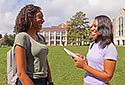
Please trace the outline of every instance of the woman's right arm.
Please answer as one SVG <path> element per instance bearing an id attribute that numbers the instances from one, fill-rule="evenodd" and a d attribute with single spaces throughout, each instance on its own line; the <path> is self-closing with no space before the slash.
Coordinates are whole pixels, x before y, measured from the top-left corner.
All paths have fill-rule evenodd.
<path id="1" fill-rule="evenodd" d="M 22 47 L 18 45 L 16 45 L 15 48 L 16 61 L 17 69 L 17 73 L 20 80 L 23 85 L 34 85 L 34 84 L 27 74 L 26 73 L 26 52 L 25 48 Z"/>

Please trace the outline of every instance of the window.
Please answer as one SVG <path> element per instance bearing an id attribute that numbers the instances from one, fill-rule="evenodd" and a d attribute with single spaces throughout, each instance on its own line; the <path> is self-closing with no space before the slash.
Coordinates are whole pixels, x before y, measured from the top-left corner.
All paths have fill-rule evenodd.
<path id="1" fill-rule="evenodd" d="M 62 37 L 62 40 L 66 40 L 66 37 Z"/>
<path id="2" fill-rule="evenodd" d="M 123 45 L 125 45 L 125 40 L 121 40 L 123 41 Z"/>
<path id="3" fill-rule="evenodd" d="M 54 36 L 52 36 L 51 35 L 50 40 L 54 40 Z"/>
<path id="4" fill-rule="evenodd" d="M 56 41 L 57 46 L 61 43 L 58 41 Z"/>
<path id="5" fill-rule="evenodd" d="M 47 38 L 46 36 L 46 40 L 49 40 L 48 36 Z"/>
<path id="6" fill-rule="evenodd" d="M 54 44 L 54 41 L 51 41 L 50 44 Z"/>
<path id="7" fill-rule="evenodd" d="M 118 45 L 120 45 L 120 41 L 118 39 L 117 41 Z"/>
<path id="8" fill-rule="evenodd" d="M 39 33 L 43 35 L 43 31 L 39 31 L 41 32 Z"/>
<path id="9" fill-rule="evenodd" d="M 56 39 L 59 40 L 60 40 L 60 36 L 57 36 Z"/>
<path id="10" fill-rule="evenodd" d="M 66 32 L 62 31 L 62 35 L 66 35 Z"/>
<path id="11" fill-rule="evenodd" d="M 49 34 L 49 32 L 47 31 L 45 31 L 45 36 L 48 36 Z"/>
<path id="12" fill-rule="evenodd" d="M 60 31 L 58 31 L 57 30 L 56 35 L 60 35 Z"/>
<path id="13" fill-rule="evenodd" d="M 119 36 L 123 36 L 123 17 L 119 17 Z"/>
<path id="14" fill-rule="evenodd" d="M 52 31 L 51 30 L 50 35 L 54 36 L 54 31 Z"/>

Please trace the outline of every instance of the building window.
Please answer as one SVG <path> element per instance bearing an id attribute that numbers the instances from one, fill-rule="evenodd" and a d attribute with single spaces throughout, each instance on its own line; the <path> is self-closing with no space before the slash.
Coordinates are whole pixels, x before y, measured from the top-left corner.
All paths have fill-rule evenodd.
<path id="1" fill-rule="evenodd" d="M 60 42 L 61 41 L 56 41 L 56 45 L 59 46 Z"/>
<path id="2" fill-rule="evenodd" d="M 50 40 L 54 40 L 54 36 L 52 36 L 51 35 Z"/>
<path id="3" fill-rule="evenodd" d="M 52 36 L 54 36 L 54 31 L 51 31 L 50 34 Z"/>
<path id="4" fill-rule="evenodd" d="M 59 40 L 60 40 L 60 36 L 57 36 L 56 39 Z"/>
<path id="5" fill-rule="evenodd" d="M 63 35 L 62 40 L 66 40 L 66 36 L 65 38 Z"/>
<path id="6" fill-rule="evenodd" d="M 54 41 L 51 41 L 50 44 L 53 45 L 54 43 Z"/>
<path id="7" fill-rule="evenodd" d="M 123 36 L 123 17 L 119 17 L 119 36 Z"/>
<path id="8" fill-rule="evenodd" d="M 49 37 L 46 37 L 46 40 L 49 40 Z"/>
<path id="9" fill-rule="evenodd" d="M 60 31 L 58 31 L 57 30 L 56 35 L 60 35 Z"/>
<path id="10" fill-rule="evenodd" d="M 45 31 L 45 36 L 48 36 L 49 34 L 49 32 L 47 31 Z"/>
<path id="11" fill-rule="evenodd" d="M 117 41 L 118 45 L 120 45 L 120 41 L 118 39 Z"/>
<path id="12" fill-rule="evenodd" d="M 43 35 L 43 31 L 39 31 L 41 32 L 39 33 Z"/>
<path id="13" fill-rule="evenodd" d="M 125 45 L 125 40 L 121 40 L 123 41 L 123 45 Z"/>
<path id="14" fill-rule="evenodd" d="M 66 32 L 62 31 L 62 35 L 66 35 Z"/>

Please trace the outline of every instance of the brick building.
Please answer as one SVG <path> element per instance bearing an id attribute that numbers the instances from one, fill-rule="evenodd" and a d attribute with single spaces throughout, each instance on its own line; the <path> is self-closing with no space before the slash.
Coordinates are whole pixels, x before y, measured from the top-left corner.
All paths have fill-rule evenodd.
<path id="1" fill-rule="evenodd" d="M 67 21 L 65 25 L 64 23 L 58 25 L 58 26 L 47 27 L 43 27 L 41 31 L 40 30 L 40 34 L 41 34 L 46 38 L 46 42 L 49 43 L 46 45 L 51 46 L 60 46 L 60 44 L 62 44 L 66 46 L 67 46 L 67 33 L 66 28 L 70 22 L 71 21 Z"/>

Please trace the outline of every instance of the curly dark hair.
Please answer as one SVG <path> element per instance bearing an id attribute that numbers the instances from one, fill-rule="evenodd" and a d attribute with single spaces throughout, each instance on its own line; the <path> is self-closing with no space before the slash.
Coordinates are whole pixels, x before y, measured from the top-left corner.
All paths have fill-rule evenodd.
<path id="1" fill-rule="evenodd" d="M 31 21 L 30 23 L 30 19 L 32 19 L 39 10 L 40 12 L 41 8 L 40 7 L 32 5 L 33 4 L 28 4 L 30 5 L 26 5 L 26 6 L 22 8 L 17 17 L 16 20 L 14 28 L 14 32 L 16 33 L 23 32 L 27 32 L 27 31 L 30 27 Z"/>
<path id="2" fill-rule="evenodd" d="M 112 23 L 109 17 L 108 17 L 104 15 L 101 15 L 94 18 L 97 19 L 98 23 L 98 29 L 97 27 L 98 31 L 97 39 L 94 41 L 99 42 L 100 42 L 101 49 L 102 48 L 104 48 L 112 42 L 113 44 L 113 28 Z"/>

